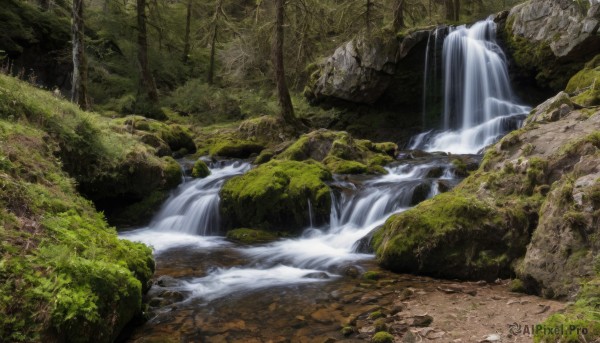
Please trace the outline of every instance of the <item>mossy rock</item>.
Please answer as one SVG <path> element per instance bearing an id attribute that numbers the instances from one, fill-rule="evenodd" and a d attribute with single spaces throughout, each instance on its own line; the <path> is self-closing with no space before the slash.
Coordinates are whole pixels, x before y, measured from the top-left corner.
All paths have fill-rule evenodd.
<path id="1" fill-rule="evenodd" d="M 510 276 L 512 260 L 524 252 L 528 237 L 528 233 L 513 232 L 502 223 L 502 215 L 491 207 L 471 196 L 451 193 L 444 193 L 422 203 L 410 210 L 390 217 L 381 229 L 375 233 L 373 240 L 379 262 L 385 267 L 397 272 L 425 274 L 445 278 L 475 279 L 495 280 L 498 276 L 505 277 Z M 507 237 L 515 238 L 515 241 L 508 240 Z M 517 239 L 522 236 L 526 238 Z"/>
<path id="2" fill-rule="evenodd" d="M 244 244 L 250 244 L 267 243 L 275 241 L 279 239 L 282 235 L 269 231 L 252 229 L 241 228 L 228 231 L 226 235 L 226 238 L 231 241 Z"/>
<path id="3" fill-rule="evenodd" d="M 571 78 L 568 83 L 566 88 L 566 92 L 574 95 L 572 99 L 575 103 L 585 106 L 593 106 L 600 105 L 600 54 L 593 59 L 593 60 L 586 64 L 585 68 L 580 71 Z"/>
<path id="4" fill-rule="evenodd" d="M 223 138 L 212 145 L 209 150 L 209 154 L 212 156 L 226 157 L 233 158 L 247 158 L 254 154 L 258 154 L 264 149 L 264 145 L 256 142 L 244 140 Z"/>
<path id="5" fill-rule="evenodd" d="M 194 163 L 194 165 L 192 171 L 192 177 L 197 178 L 204 178 L 210 175 L 211 173 L 210 169 L 208 167 L 205 162 L 199 159 Z"/>
<path id="6" fill-rule="evenodd" d="M 265 149 L 259 154 L 253 162 L 253 164 L 259 165 L 270 161 L 275 155 L 276 154 L 272 151 L 268 149 Z"/>
<path id="7" fill-rule="evenodd" d="M 301 161 L 311 159 L 322 162 L 330 172 L 337 174 L 383 174 L 387 173 L 383 166 L 394 161 L 393 157 L 397 148 L 396 144 L 388 142 L 386 143 L 372 143 L 371 141 L 355 139 L 349 134 L 345 132 L 332 131 L 321 129 L 301 136 L 298 140 L 276 157 L 276 159 Z"/>
<path id="8" fill-rule="evenodd" d="M 174 152 L 180 151 L 183 149 L 190 154 L 195 153 L 197 149 L 193 139 L 191 131 L 187 128 L 183 126 L 175 124 L 168 124 L 157 120 L 151 119 L 141 116 L 132 115 L 126 117 L 113 120 L 113 125 L 126 128 L 124 129 L 131 133 L 139 132 L 143 142 L 157 148 L 161 141 L 167 144 L 170 150 Z M 147 135 L 152 135 L 161 140 L 158 142 Z"/>
<path id="9" fill-rule="evenodd" d="M 328 221 L 331 201 L 329 187 L 323 182 L 331 180 L 331 175 L 320 163 L 313 161 L 274 161 L 263 164 L 243 175 L 232 178 L 225 183 L 221 191 L 221 211 L 229 227 L 251 227 L 263 230 L 276 230 L 285 231 L 301 229 L 309 225 L 308 201 L 311 202 L 314 212 L 314 219 L 317 226 Z"/>
<path id="10" fill-rule="evenodd" d="M 389 333 L 384 331 L 379 331 L 381 332 L 378 332 L 372 337 L 371 342 L 374 343 L 393 343 L 394 341 L 394 336 Z"/>

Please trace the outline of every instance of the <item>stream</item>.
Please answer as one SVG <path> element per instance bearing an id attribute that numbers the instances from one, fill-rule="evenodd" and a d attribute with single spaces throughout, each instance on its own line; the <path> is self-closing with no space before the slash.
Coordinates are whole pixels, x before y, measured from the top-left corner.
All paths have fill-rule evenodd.
<path id="1" fill-rule="evenodd" d="M 349 341 L 369 340 L 378 329 L 374 313 L 384 308 L 388 319 L 398 312 L 407 313 L 404 300 L 434 292 L 441 287 L 465 297 L 491 293 L 488 297 L 504 304 L 510 295 L 489 288 L 473 290 L 464 287 L 483 287 L 483 285 L 452 286 L 440 281 L 420 277 L 396 275 L 378 269 L 368 243 L 369 235 L 392 214 L 404 211 L 424 200 L 453 187 L 460 181 L 455 175 L 452 155 L 444 153 L 408 153 L 398 155 L 397 161 L 386 167 L 388 174 L 377 176 L 336 176 L 330 184 L 332 201 L 329 224 L 322 227 L 306 227 L 301 237 L 284 239 L 268 244 L 246 246 L 230 242 L 220 236 L 219 191 L 227 179 L 247 172 L 253 166 L 243 161 L 223 161 L 210 164 L 211 175 L 203 179 L 186 179 L 165 203 L 148 227 L 120 233 L 121 237 L 153 246 L 157 267 L 154 284 L 147 296 L 150 318 L 127 338 L 132 342 L 330 342 L 350 336 Z M 519 127 L 529 108 L 518 103 L 511 91 L 504 54 L 495 41 L 495 23 L 489 19 L 467 27 L 451 28 L 444 39 L 441 59 L 435 56 L 439 30 L 433 31 L 434 57 L 426 53 L 425 74 L 439 68 L 427 65 L 441 60 L 444 77 L 444 111 L 441 129 L 428 131 L 414 137 L 409 148 L 432 152 L 445 151 L 457 154 L 477 154 L 508 132 Z M 419 320 L 425 319 L 421 326 L 430 324 L 428 315 L 421 315 L 390 321 L 387 330 L 401 336 Z M 459 302 L 455 299 L 442 306 L 445 298 L 435 300 L 441 311 L 459 309 Z M 504 313 L 499 303 L 491 304 L 489 318 Z M 495 320 L 501 323 L 518 314 L 509 308 L 506 317 Z M 458 327 L 471 316 L 457 318 L 452 327 Z M 468 306 L 474 308 L 489 300 L 487 296 Z M 446 333 L 431 329 L 421 337 L 433 333 L 439 338 Z M 355 327 L 357 331 L 339 332 L 345 326 Z M 412 307 L 427 309 L 421 300 Z M 366 271 L 376 271 L 372 278 L 365 278 Z M 427 94 L 428 83 L 424 82 L 423 94 Z M 306 216 L 312 218 L 310 203 Z M 482 155 L 469 155 L 477 161 Z M 478 328 L 463 328 L 477 333 Z"/>

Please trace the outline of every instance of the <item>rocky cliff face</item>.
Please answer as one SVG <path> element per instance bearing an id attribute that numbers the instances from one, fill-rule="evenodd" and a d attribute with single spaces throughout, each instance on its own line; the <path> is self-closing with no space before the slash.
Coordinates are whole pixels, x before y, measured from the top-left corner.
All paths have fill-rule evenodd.
<path id="1" fill-rule="evenodd" d="M 600 52 L 600 3 L 595 2 L 591 5 L 586 1 L 554 0 L 532 0 L 523 4 L 516 6 L 508 13 L 504 13 L 497 16 L 497 20 L 500 25 L 500 37 L 504 40 L 508 55 L 512 62 L 513 80 L 524 87 L 535 87 L 555 92 L 564 89 L 568 81 L 583 65 Z"/>
<path id="2" fill-rule="evenodd" d="M 482 278 L 491 279 L 516 273 L 523 281 L 527 290 L 551 297 L 574 296 L 582 281 L 595 276 L 594 265 L 599 246 L 600 216 L 600 107 L 578 109 L 565 92 L 561 93 L 532 111 L 526 125 L 521 129 L 512 133 L 487 150 L 482 166 L 454 190 L 419 205 L 413 209 L 391 217 L 376 235 L 374 240 L 378 258 L 383 265 L 400 272 L 413 272 L 453 278 L 477 279 Z"/>

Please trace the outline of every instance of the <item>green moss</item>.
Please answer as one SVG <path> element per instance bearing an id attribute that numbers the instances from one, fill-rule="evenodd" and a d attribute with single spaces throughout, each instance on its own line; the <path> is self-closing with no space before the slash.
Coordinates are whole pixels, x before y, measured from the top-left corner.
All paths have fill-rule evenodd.
<path id="1" fill-rule="evenodd" d="M 578 300 L 567 308 L 565 312 L 554 314 L 549 317 L 541 324 L 541 328 L 546 327 L 550 328 L 563 327 L 560 337 L 560 342 L 575 343 L 583 341 L 592 342 L 600 337 L 600 314 L 597 309 L 600 308 L 600 283 L 597 278 L 587 283 L 586 283 L 578 296 Z M 558 336 L 539 330 L 534 333 L 534 342 L 556 342 Z"/>
<path id="2" fill-rule="evenodd" d="M 92 204 L 77 194 L 74 180 L 63 170 L 64 166 L 54 154 L 60 147 L 73 142 L 58 134 L 48 135 L 46 126 L 36 120 L 15 122 L 5 119 L 3 111 L 0 120 L 0 156 L 10 156 L 11 168 L 0 170 L 0 334 L 5 341 L 39 341 L 46 337 L 72 342 L 111 342 L 128 321 L 141 312 L 142 291 L 146 290 L 154 267 L 151 250 L 144 245 L 119 240 L 114 229 L 108 226 L 103 216 L 95 210 Z M 45 111 L 49 102 L 57 112 L 72 105 L 51 101 L 38 91 L 23 86 L 31 95 L 26 102 L 8 88 L 21 85 L 10 85 L 10 81 L 0 75 L 0 104 L 4 104 L 7 97 L 15 106 L 29 109 L 30 119 L 52 114 Z M 80 115 L 76 109 L 70 114 L 65 114 L 63 130 L 69 130 L 70 121 L 77 121 L 69 115 Z M 115 137 L 96 137 L 96 143 L 102 144 L 103 140 Z M 93 120 L 88 128 L 94 128 Z"/>
<path id="3" fill-rule="evenodd" d="M 275 155 L 276 154 L 272 151 L 268 149 L 265 149 L 257 156 L 253 163 L 253 164 L 260 165 L 258 164 L 263 164 L 270 161 Z"/>
<path id="4" fill-rule="evenodd" d="M 380 311 L 374 311 L 369 314 L 369 319 L 372 320 L 376 320 L 376 319 L 384 317 L 384 314 Z"/>
<path id="5" fill-rule="evenodd" d="M 383 331 L 379 332 L 378 332 L 372 337 L 371 342 L 374 343 L 393 343 L 394 341 L 394 336 L 387 332 Z"/>
<path id="6" fill-rule="evenodd" d="M 392 162 L 394 154 L 397 148 L 396 144 L 388 142 L 384 143 L 372 143 L 371 141 L 354 139 L 352 136 L 345 132 L 341 132 L 324 130 L 317 130 L 301 137 L 277 157 L 278 159 L 302 161 L 303 160 L 312 159 L 323 162 L 327 169 L 336 174 L 385 174 L 388 172 L 382 166 Z"/>
<path id="7" fill-rule="evenodd" d="M 518 279 L 512 279 L 509 286 L 510 291 L 513 292 L 524 293 L 526 289 L 522 281 Z"/>
<path id="8" fill-rule="evenodd" d="M 308 201 L 312 203 L 316 222 L 323 222 L 328 218 L 330 209 L 330 200 L 329 187 L 323 182 L 331 179 L 331 175 L 320 163 L 308 161 L 303 162 L 293 161 L 279 161 L 275 160 L 259 166 L 244 175 L 232 178 L 226 182 L 221 192 L 221 206 L 224 217 L 230 220 L 231 227 L 250 227 L 262 229 L 285 229 L 290 230 L 299 229 L 309 224 Z"/>
<path id="9" fill-rule="evenodd" d="M 334 174 L 363 174 L 368 172 L 367 166 L 359 162 L 346 160 L 333 156 L 329 156 L 323 160 L 324 165 Z"/>
<path id="10" fill-rule="evenodd" d="M 354 332 L 354 328 L 350 326 L 344 326 L 340 331 L 340 332 L 343 336 L 347 337 L 353 334 Z"/>
<path id="11" fill-rule="evenodd" d="M 282 236 L 272 232 L 261 230 L 249 229 L 241 228 L 228 231 L 226 235 L 227 239 L 236 242 L 244 244 L 249 244 L 266 243 L 278 240 Z"/>
<path id="12" fill-rule="evenodd" d="M 565 90 L 570 94 L 574 95 L 573 100 L 574 102 L 584 106 L 593 106 L 600 105 L 600 62 L 597 62 L 600 60 L 599 55 L 593 59 L 581 70 L 570 79 Z"/>
<path id="13" fill-rule="evenodd" d="M 377 280 L 381 277 L 381 273 L 376 271 L 367 271 L 361 276 L 365 279 L 370 280 Z"/>
<path id="14" fill-rule="evenodd" d="M 194 164 L 192 171 L 192 176 L 195 178 L 204 178 L 210 175 L 211 173 L 210 169 L 208 167 L 205 162 L 199 159 L 198 159 Z"/>
<path id="15" fill-rule="evenodd" d="M 264 145 L 259 143 L 245 140 L 232 139 L 228 139 L 224 138 L 224 139 L 218 141 L 211 146 L 208 153 L 212 156 L 228 157 L 235 158 L 246 158 L 254 154 L 258 154 L 264 149 Z"/>

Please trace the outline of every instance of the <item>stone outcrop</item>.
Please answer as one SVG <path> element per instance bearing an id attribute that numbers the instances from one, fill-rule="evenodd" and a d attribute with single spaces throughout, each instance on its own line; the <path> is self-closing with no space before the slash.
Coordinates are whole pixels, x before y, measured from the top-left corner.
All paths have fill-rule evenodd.
<path id="1" fill-rule="evenodd" d="M 596 2 L 588 8 L 589 4 L 587 1 L 557 0 L 532 0 L 523 4 L 514 7 L 510 12 L 508 21 L 512 22 L 512 34 L 525 38 L 533 42 L 542 42 L 548 44 L 555 57 L 567 60 L 578 59 L 582 56 L 592 56 L 600 50 L 600 36 L 598 32 L 600 25 L 600 3 Z"/>
<path id="2" fill-rule="evenodd" d="M 390 217 L 372 239 L 380 264 L 395 271 L 425 274 L 447 278 L 486 279 L 516 275 L 522 280 L 526 290 L 550 297 L 573 297 L 583 281 L 595 277 L 595 260 L 600 248 L 600 107 L 580 108 L 573 103 L 566 93 L 561 93 L 533 110 L 524 127 L 508 135 L 487 150 L 480 168 L 453 190 L 422 203 L 410 210 Z"/>
<path id="3" fill-rule="evenodd" d="M 360 36 L 346 43 L 337 49 L 319 68 L 311 77 L 312 81 L 305 93 L 309 98 L 320 100 L 330 97 L 358 103 L 375 103 L 386 89 L 394 72 L 397 52 L 400 46 L 394 37 L 367 37 Z"/>
<path id="4" fill-rule="evenodd" d="M 531 0 L 513 8 L 509 13 L 501 13 L 495 18 L 500 25 L 500 37 L 504 42 L 508 56 L 512 61 L 511 65 L 513 80 L 531 93 L 532 86 L 554 92 L 564 89 L 568 80 L 600 51 L 600 3 L 596 2 L 590 5 L 588 1 L 554 0 Z"/>

